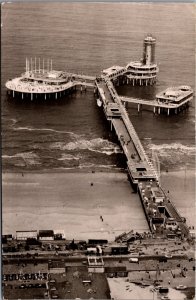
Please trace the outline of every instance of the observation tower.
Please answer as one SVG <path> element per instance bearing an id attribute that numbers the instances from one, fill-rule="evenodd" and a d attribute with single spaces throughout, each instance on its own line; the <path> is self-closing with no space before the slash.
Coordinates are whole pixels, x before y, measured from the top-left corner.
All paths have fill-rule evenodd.
<path id="1" fill-rule="evenodd" d="M 136 85 L 152 85 L 156 83 L 156 79 L 157 73 L 159 70 L 157 65 L 155 61 L 155 51 L 156 39 L 151 35 L 147 35 L 144 40 L 143 57 L 140 61 L 133 61 L 131 62 L 126 66 L 127 70 L 127 77 L 129 81 L 133 86 Z"/>

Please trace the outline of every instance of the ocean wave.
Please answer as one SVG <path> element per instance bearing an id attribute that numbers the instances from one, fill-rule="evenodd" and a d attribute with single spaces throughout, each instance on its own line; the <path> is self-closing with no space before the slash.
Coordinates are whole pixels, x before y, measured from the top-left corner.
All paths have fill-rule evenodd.
<path id="1" fill-rule="evenodd" d="M 12 126 L 16 124 L 18 121 L 17 119 L 13 118 L 9 120 L 12 122 Z"/>
<path id="2" fill-rule="evenodd" d="M 195 151 L 196 149 L 194 145 L 184 145 L 180 143 L 172 143 L 170 144 L 160 144 L 162 145 L 150 144 L 149 147 L 150 149 L 155 151 L 159 153 L 159 155 L 166 155 L 170 152 L 176 152 L 176 154 L 180 154 L 193 155 L 195 156 Z"/>
<path id="3" fill-rule="evenodd" d="M 56 130 L 57 129 L 47 128 L 36 128 L 28 126 L 25 127 L 14 127 L 13 130 L 18 131 L 42 131 L 53 132 L 58 133 L 69 134 L 76 138 L 80 136 L 72 132 L 68 131 Z"/>
<path id="4" fill-rule="evenodd" d="M 41 184 L 38 182 L 12 182 L 2 181 L 2 185 L 5 186 L 24 186 L 22 187 L 27 186 L 38 186 Z"/>
<path id="5" fill-rule="evenodd" d="M 112 164 L 104 165 L 102 164 L 98 165 L 100 164 L 86 163 L 82 163 L 84 164 L 81 164 L 77 167 L 80 169 L 87 168 L 98 169 L 102 168 L 107 169 L 120 169 L 115 166 L 117 165 Z"/>
<path id="6" fill-rule="evenodd" d="M 26 165 L 39 165 L 42 163 L 39 160 L 39 159 L 38 155 L 32 152 L 20 152 L 22 153 L 18 153 L 13 155 L 2 155 L 2 159 L 17 159 L 15 160 L 22 159 L 24 163 L 25 162 Z"/>
<path id="7" fill-rule="evenodd" d="M 96 138 L 94 139 L 88 140 L 84 139 L 80 139 L 75 141 L 72 141 L 66 144 L 62 142 L 56 142 L 52 144 L 51 144 L 50 148 L 53 149 L 58 149 L 63 151 L 66 150 L 70 151 L 75 150 L 87 150 L 104 154 L 111 155 L 115 153 L 120 153 L 122 152 L 119 146 L 105 139 L 100 138 Z"/>
<path id="8" fill-rule="evenodd" d="M 79 156 L 75 156 L 70 154 L 64 154 L 59 158 L 58 159 L 59 161 L 70 160 L 78 160 L 82 157 Z"/>
<path id="9" fill-rule="evenodd" d="M 147 146 L 147 154 L 152 158 L 152 162 L 156 164 L 160 162 L 161 168 L 176 168 L 180 169 L 185 167 L 186 166 L 190 168 L 195 165 L 195 146 L 193 145 L 184 145 L 180 143 L 173 143 L 169 144 L 160 144 L 162 145 L 151 144 Z"/>

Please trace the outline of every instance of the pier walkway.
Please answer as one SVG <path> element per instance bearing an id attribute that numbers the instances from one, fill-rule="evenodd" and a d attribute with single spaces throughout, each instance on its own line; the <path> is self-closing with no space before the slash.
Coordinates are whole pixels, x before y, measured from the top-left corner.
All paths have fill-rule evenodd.
<path id="1" fill-rule="evenodd" d="M 103 107 L 106 117 L 111 123 L 111 128 L 114 128 L 127 159 L 127 163 L 128 171 L 134 184 L 139 182 L 137 180 L 148 179 L 158 180 L 158 176 L 152 164 L 149 160 L 142 145 L 138 136 L 129 118 L 126 110 L 111 81 L 105 78 L 100 81 L 96 83 L 97 87 L 103 103 Z"/>
<path id="2" fill-rule="evenodd" d="M 84 80 L 93 81 L 94 82 L 96 78 L 95 76 L 91 76 L 82 74 L 70 73 L 69 75 L 73 78 L 74 77 L 76 79 L 80 81 Z"/>
<path id="3" fill-rule="evenodd" d="M 170 236 L 173 234 L 177 236 L 186 237 L 189 235 L 189 231 L 184 219 L 180 215 L 168 196 L 160 186 L 158 173 L 154 167 L 153 164 L 148 157 L 130 120 L 126 109 L 123 102 L 126 97 L 120 97 L 117 93 L 110 79 L 106 76 L 103 76 L 95 81 L 97 89 L 103 108 L 103 110 L 107 119 L 111 125 L 111 130 L 114 129 L 122 148 L 127 160 L 127 171 L 132 183 L 136 188 L 141 199 L 144 210 L 151 232 L 157 236 Z M 143 104 L 143 102 L 149 102 L 144 100 L 131 98 L 135 103 Z M 155 101 L 151 101 L 151 105 L 156 105 Z"/>
<path id="4" fill-rule="evenodd" d="M 187 103 L 191 100 L 189 98 L 184 100 L 183 102 L 177 103 L 176 104 L 174 103 L 160 102 L 157 100 L 156 99 L 152 100 L 148 100 L 139 98 L 135 98 L 124 96 L 120 96 L 121 101 L 125 103 L 130 103 L 137 104 L 138 106 L 138 113 L 141 109 L 142 105 L 153 107 L 153 112 L 156 113 L 156 108 L 159 115 L 160 114 L 160 110 L 163 109 L 167 109 L 168 116 L 171 108 L 172 109 L 176 110 L 183 106 L 184 105 L 189 104 Z M 175 111 L 176 113 L 178 112 L 176 111 Z"/>

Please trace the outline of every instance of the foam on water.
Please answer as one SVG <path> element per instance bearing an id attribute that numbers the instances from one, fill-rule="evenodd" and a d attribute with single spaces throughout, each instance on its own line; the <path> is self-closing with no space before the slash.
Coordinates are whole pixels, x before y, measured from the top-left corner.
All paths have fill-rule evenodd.
<path id="1" fill-rule="evenodd" d="M 76 138 L 77 136 L 78 138 L 78 135 L 72 132 L 68 131 L 58 130 L 50 128 L 36 128 L 28 126 L 24 127 L 14 127 L 13 130 L 16 131 L 39 131 L 43 132 L 45 131 L 57 133 L 69 134 Z"/>
<path id="2" fill-rule="evenodd" d="M 151 144 L 149 148 L 159 153 L 159 155 L 165 155 L 167 156 L 172 151 L 176 153 L 177 154 L 182 153 L 180 154 L 190 155 L 194 155 L 195 157 L 195 151 L 196 149 L 194 145 L 193 146 L 189 145 L 184 145 L 180 143 L 173 143 L 169 144 L 159 144 L 161 145 Z"/>
<path id="3" fill-rule="evenodd" d="M 191 168 L 195 166 L 195 150 L 196 150 L 194 145 L 184 145 L 180 143 L 172 143 L 170 144 L 161 144 L 159 145 L 155 144 L 151 144 L 147 145 L 147 152 L 151 157 L 152 155 L 152 150 L 157 155 L 160 161 L 161 165 L 167 167 L 171 167 L 180 169 L 184 168 L 184 166 Z"/>
<path id="4" fill-rule="evenodd" d="M 68 160 L 78 160 L 82 157 L 80 156 L 76 156 L 69 154 L 61 154 L 63 155 L 59 158 L 58 159 L 59 161 Z"/>
<path id="5" fill-rule="evenodd" d="M 88 150 L 94 152 L 103 153 L 101 154 L 111 155 L 115 153 L 122 153 L 122 152 L 119 146 L 105 139 L 100 138 L 96 138 L 94 139 L 89 140 L 85 139 L 81 139 L 67 143 L 59 142 L 52 143 L 50 147 L 52 149 L 58 149 L 63 151 L 68 150 L 68 151 L 81 150 Z"/>
<path id="6" fill-rule="evenodd" d="M 39 159 L 38 155 L 32 152 L 32 151 L 30 152 L 23 152 L 12 155 L 2 155 L 2 159 L 9 159 L 7 160 L 13 159 L 14 161 L 20 159 L 27 165 L 39 165 L 42 163 L 39 160 Z M 21 164 L 17 164 L 19 167 L 20 165 L 23 166 Z"/>

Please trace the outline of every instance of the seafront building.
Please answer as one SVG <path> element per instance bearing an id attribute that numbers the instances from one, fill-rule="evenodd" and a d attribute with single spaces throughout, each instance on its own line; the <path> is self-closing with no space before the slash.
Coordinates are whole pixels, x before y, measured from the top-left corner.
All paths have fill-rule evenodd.
<path id="1" fill-rule="evenodd" d="M 139 61 L 133 61 L 129 63 L 126 67 L 127 71 L 127 77 L 132 85 L 152 85 L 157 82 L 156 81 L 157 74 L 159 70 L 159 69 L 155 61 L 155 51 L 156 39 L 150 35 L 149 35 L 144 39 L 144 43 L 143 58 Z"/>

